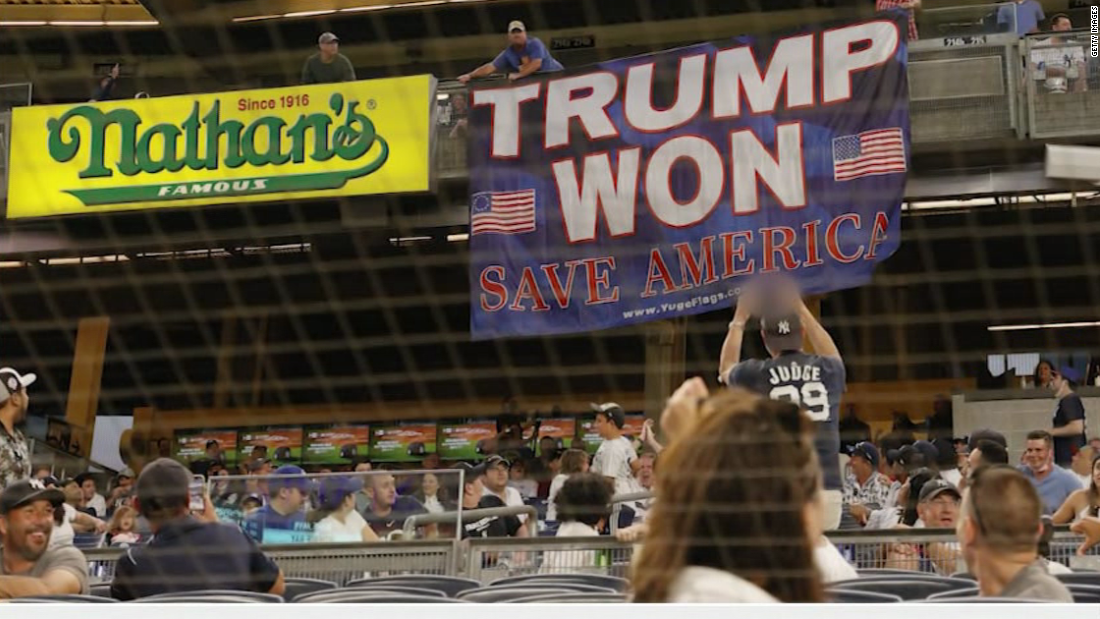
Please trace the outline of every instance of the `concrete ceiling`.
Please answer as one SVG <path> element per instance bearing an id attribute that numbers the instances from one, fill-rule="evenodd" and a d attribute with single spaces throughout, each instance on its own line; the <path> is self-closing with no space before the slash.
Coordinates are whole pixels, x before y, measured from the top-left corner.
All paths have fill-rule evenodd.
<path id="1" fill-rule="evenodd" d="M 139 0 L 0 0 L 0 22 L 103 22 L 150 21 L 152 17 L 150 13 Z"/>

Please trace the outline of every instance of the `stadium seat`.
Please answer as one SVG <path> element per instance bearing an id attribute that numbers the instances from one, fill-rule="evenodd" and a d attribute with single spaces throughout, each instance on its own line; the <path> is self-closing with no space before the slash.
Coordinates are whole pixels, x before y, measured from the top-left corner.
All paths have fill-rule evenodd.
<path id="1" fill-rule="evenodd" d="M 243 596 L 235 595 L 213 595 L 209 596 L 193 595 L 184 595 L 182 594 L 178 597 L 154 598 L 143 598 L 135 600 L 131 603 L 151 603 L 155 604 L 164 603 L 207 604 L 217 604 L 228 603 L 245 604 L 264 603 L 255 599 Z"/>
<path id="2" fill-rule="evenodd" d="M 855 603 L 899 603 L 903 601 L 900 596 L 885 593 L 881 593 L 848 589 L 839 589 L 833 590 L 831 589 L 826 592 L 828 596 L 833 602 L 846 604 Z"/>
<path id="3" fill-rule="evenodd" d="M 98 583 L 90 585 L 90 595 L 107 598 L 111 598 L 111 583 Z"/>
<path id="4" fill-rule="evenodd" d="M 293 577 L 284 579 L 286 587 L 283 596 L 284 600 L 289 601 L 293 600 L 299 596 L 314 592 L 335 589 L 338 585 L 331 581 L 318 579 Z"/>
<path id="5" fill-rule="evenodd" d="M 1075 571 L 1072 573 L 1054 575 L 1058 580 L 1067 585 L 1074 584 L 1100 586 L 1100 572 L 1087 572 Z"/>
<path id="6" fill-rule="evenodd" d="M 556 594 L 539 595 L 512 601 L 515 603 L 541 603 L 545 604 L 552 603 L 558 604 L 565 603 L 585 604 L 602 603 L 623 603 L 627 601 L 626 595 L 619 593 L 560 593 Z"/>
<path id="7" fill-rule="evenodd" d="M 970 573 L 966 572 L 957 572 L 959 573 L 952 574 L 950 578 L 965 580 L 975 581 L 977 580 L 976 576 Z"/>
<path id="8" fill-rule="evenodd" d="M 404 586 L 387 583 L 378 583 L 376 586 L 369 583 L 364 583 L 352 588 L 342 588 L 338 590 L 344 591 L 351 589 L 358 591 L 369 591 L 373 593 L 381 592 L 397 594 L 425 595 L 437 597 L 449 597 L 446 592 L 434 589 L 423 587 Z"/>
<path id="9" fill-rule="evenodd" d="M 972 596 L 970 597 L 948 597 L 924 600 L 918 600 L 917 603 L 936 604 L 962 604 L 966 603 L 983 604 L 989 603 L 993 604 L 1010 603 L 1039 604 L 1050 602 L 1047 601 L 1015 598 L 983 597 Z"/>
<path id="10" fill-rule="evenodd" d="M 92 595 L 86 595 L 71 594 L 67 595 L 60 595 L 38 596 L 18 598 L 10 600 L 11 603 L 40 603 L 47 604 L 70 603 L 114 603 L 117 601 L 111 598 Z"/>
<path id="11" fill-rule="evenodd" d="M 389 585 L 437 590 L 442 592 L 449 597 L 453 597 L 462 591 L 481 587 L 481 583 L 477 581 L 463 578 L 435 575 L 403 575 L 374 578 L 369 578 L 351 581 L 345 587 L 350 588 L 356 588 L 361 585 L 376 586 L 382 583 Z"/>
<path id="12" fill-rule="evenodd" d="M 931 595 L 926 600 L 934 600 L 944 598 L 951 598 L 976 597 L 980 595 L 980 589 L 977 587 L 970 587 L 972 588 L 953 590 Z"/>
<path id="13" fill-rule="evenodd" d="M 147 601 L 172 600 L 182 598 L 194 599 L 224 597 L 237 597 L 260 603 L 284 603 L 283 597 L 274 594 L 234 590 L 201 590 L 199 591 L 173 592 L 154 595 L 142 599 Z"/>
<path id="14" fill-rule="evenodd" d="M 1075 603 L 1086 603 L 1093 604 L 1100 603 L 1100 586 L 1068 583 L 1067 586 L 1073 596 Z"/>
<path id="15" fill-rule="evenodd" d="M 513 585 L 506 585 L 494 586 L 482 589 L 465 591 L 457 596 L 460 600 L 477 592 L 487 590 L 528 589 L 534 588 L 576 592 L 607 593 L 616 593 L 617 591 L 611 588 L 592 585 L 584 583 L 556 580 L 551 583 L 520 583 Z"/>
<path id="16" fill-rule="evenodd" d="M 477 603 L 495 603 L 512 602 L 516 600 L 535 596 L 556 594 L 579 593 L 565 588 L 556 588 L 551 585 L 541 586 L 533 585 L 525 586 L 491 587 L 465 592 L 457 598 L 463 601 Z"/>
<path id="17" fill-rule="evenodd" d="M 872 578 L 843 581 L 831 584 L 829 589 L 848 589 L 898 595 L 904 600 L 924 600 L 933 594 L 972 588 L 974 582 L 944 578 L 898 578 L 894 579 Z"/>
<path id="18" fill-rule="evenodd" d="M 857 570 L 857 574 L 862 578 L 888 576 L 893 577 L 898 576 L 909 577 L 913 576 L 920 577 L 930 575 L 923 572 L 909 570 L 873 568 L 861 569 Z"/>
<path id="19" fill-rule="evenodd" d="M 442 596 L 428 595 L 419 595 L 396 593 L 388 593 L 384 591 L 373 591 L 369 589 L 353 590 L 341 589 L 342 590 L 328 591 L 307 595 L 296 599 L 295 603 L 327 603 L 406 604 L 433 603 L 465 603 L 464 601 Z"/>
<path id="20" fill-rule="evenodd" d="M 592 585 L 611 589 L 622 593 L 629 589 L 629 580 L 613 576 L 597 574 L 571 573 L 562 573 L 560 574 L 537 574 L 509 577 L 493 581 L 490 586 L 507 586 L 519 584 L 529 584 L 535 586 L 548 586 L 555 582 L 568 582 Z"/>

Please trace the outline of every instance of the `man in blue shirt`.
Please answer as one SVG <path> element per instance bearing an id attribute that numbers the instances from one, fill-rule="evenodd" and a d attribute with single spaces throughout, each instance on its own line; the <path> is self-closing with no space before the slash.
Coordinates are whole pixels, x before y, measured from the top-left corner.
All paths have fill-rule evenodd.
<path id="1" fill-rule="evenodd" d="M 528 37 L 524 23 L 520 21 L 512 21 L 509 25 L 509 46 L 492 61 L 467 74 L 461 76 L 457 79 L 464 84 L 472 79 L 486 77 L 496 72 L 506 72 L 510 80 L 515 81 L 536 73 L 554 72 L 563 70 L 562 64 L 552 57 L 543 42 L 535 37 Z"/>
<path id="2" fill-rule="evenodd" d="M 148 545 L 131 547 L 118 561 L 111 587 L 112 598 L 125 601 L 164 593 L 219 589 L 283 594 L 285 585 L 281 569 L 262 552 L 257 544 L 234 526 L 217 523 L 212 504 L 207 498 L 205 512 L 193 516 L 190 512 L 189 487 L 191 476 L 187 469 L 173 459 L 161 458 L 144 467 L 136 483 L 136 507 L 149 523 L 155 535 Z"/>
<path id="3" fill-rule="evenodd" d="M 1039 24 L 1046 19 L 1042 7 L 1037 0 L 1015 0 L 1014 3 L 1002 5 L 998 10 L 997 23 L 1005 28 L 1011 28 L 1013 20 L 1013 13 L 1015 13 L 1015 31 L 1021 37 L 1029 33 L 1039 32 Z"/>
<path id="4" fill-rule="evenodd" d="M 392 538 L 391 534 L 402 530 L 406 519 L 411 516 L 428 513 L 423 505 L 412 496 L 400 496 L 397 491 L 395 477 L 386 471 L 371 475 L 367 483 L 367 493 L 372 503 L 362 516 L 381 539 Z M 435 525 L 428 525 L 425 529 L 435 530 Z"/>
<path id="5" fill-rule="evenodd" d="M 267 504 L 248 515 L 244 523 L 244 530 L 256 541 L 266 544 L 280 544 L 309 543 L 312 539 L 312 532 L 306 520 L 304 505 L 312 489 L 312 483 L 302 468 L 292 465 L 287 465 L 275 470 L 275 476 L 268 480 L 270 496 Z"/>
<path id="6" fill-rule="evenodd" d="M 1053 514 L 1073 492 L 1082 488 L 1080 481 L 1074 474 L 1060 467 L 1053 462 L 1053 439 L 1050 433 L 1042 430 L 1038 430 L 1028 433 L 1023 465 L 1018 468 L 1035 486 L 1043 502 L 1043 514 Z"/>

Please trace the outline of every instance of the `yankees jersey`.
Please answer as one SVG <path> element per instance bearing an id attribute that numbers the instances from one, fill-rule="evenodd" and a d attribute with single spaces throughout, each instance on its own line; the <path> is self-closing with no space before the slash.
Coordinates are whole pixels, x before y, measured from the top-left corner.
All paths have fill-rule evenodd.
<path id="1" fill-rule="evenodd" d="M 843 486 L 839 463 L 839 410 L 841 397 L 846 385 L 845 367 L 840 359 L 798 352 L 787 352 L 774 359 L 741 361 L 731 370 L 727 379 L 727 385 L 743 387 L 774 399 L 790 401 L 805 409 L 817 428 L 815 445 L 822 470 L 825 490 L 840 490 Z"/>

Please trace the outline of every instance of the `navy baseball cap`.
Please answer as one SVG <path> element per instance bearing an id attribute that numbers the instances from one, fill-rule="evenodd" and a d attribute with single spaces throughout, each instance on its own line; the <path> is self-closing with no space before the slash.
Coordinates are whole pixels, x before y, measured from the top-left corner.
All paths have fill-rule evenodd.
<path id="1" fill-rule="evenodd" d="M 54 488 L 48 489 L 38 480 L 26 480 L 12 483 L 0 493 L 0 514 L 6 514 L 13 510 L 39 500 L 45 500 L 50 502 L 54 508 L 60 507 L 65 501 L 65 496 L 62 491 Z"/>
<path id="2" fill-rule="evenodd" d="M 849 454 L 853 457 L 859 456 L 871 463 L 873 467 L 878 468 L 880 463 L 880 455 L 878 450 L 873 443 L 866 441 L 862 441 L 849 449 Z"/>
<path id="3" fill-rule="evenodd" d="M 1008 445 L 1005 436 L 1001 433 L 992 429 L 979 429 L 970 434 L 968 438 L 968 451 L 974 451 L 981 440 L 989 440 L 999 444 L 1007 449 Z"/>
<path id="4" fill-rule="evenodd" d="M 803 326 L 799 314 L 792 312 L 765 314 L 761 319 L 761 329 L 769 349 L 778 351 L 801 350 L 803 345 Z"/>
<path id="5" fill-rule="evenodd" d="M 1074 384 L 1080 383 L 1081 375 L 1078 371 L 1071 367 L 1067 366 L 1062 366 L 1057 372 L 1058 375 Z"/>
<path id="6" fill-rule="evenodd" d="M 285 465 L 278 468 L 274 473 L 275 477 L 271 478 L 269 482 L 272 492 L 282 488 L 296 488 L 305 493 L 312 491 L 314 487 L 312 480 L 308 478 L 306 472 L 300 467 L 293 465 Z"/>
<path id="7" fill-rule="evenodd" d="M 913 444 L 913 448 L 923 455 L 927 465 L 933 465 L 938 461 L 939 455 L 938 449 L 931 443 L 925 440 L 918 440 Z"/>
<path id="8" fill-rule="evenodd" d="M 459 463 L 453 467 L 456 470 L 463 471 L 464 483 L 471 483 L 476 479 L 485 475 L 486 469 L 489 463 L 489 459 L 485 463 L 477 465 L 473 465 L 465 462 Z M 491 456 L 490 460 L 497 458 L 494 462 L 501 461 L 508 462 L 498 456 Z"/>
<path id="9" fill-rule="evenodd" d="M 321 481 L 319 492 L 319 501 L 322 508 L 328 510 L 335 510 L 339 508 L 346 498 L 361 490 L 363 485 L 361 478 L 340 476 L 326 478 Z"/>
<path id="10" fill-rule="evenodd" d="M 510 469 L 512 465 L 512 462 L 500 455 L 494 454 L 488 457 L 481 466 L 486 470 L 491 467 L 501 464 Z"/>
<path id="11" fill-rule="evenodd" d="M 625 425 L 625 412 L 623 408 L 616 403 L 611 402 L 602 404 L 591 404 L 591 409 L 596 413 L 602 414 L 608 417 L 617 428 L 622 429 Z"/>

